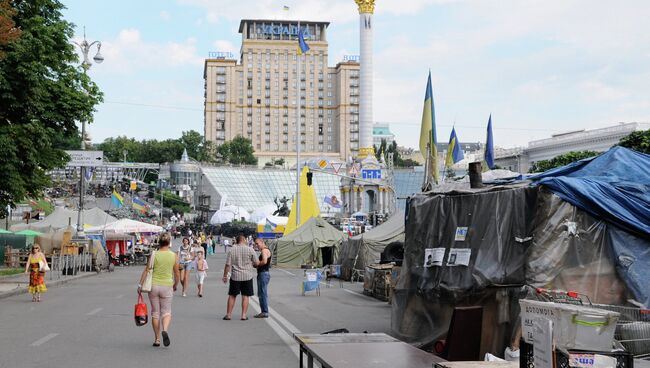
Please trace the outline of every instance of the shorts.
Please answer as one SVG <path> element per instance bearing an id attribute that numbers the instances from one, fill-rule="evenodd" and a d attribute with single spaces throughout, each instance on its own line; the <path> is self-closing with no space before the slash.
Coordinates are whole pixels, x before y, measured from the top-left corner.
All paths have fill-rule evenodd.
<path id="1" fill-rule="evenodd" d="M 191 266 L 193 265 L 192 262 L 189 262 L 185 263 L 181 263 L 179 264 L 181 272 L 183 270 L 188 271 L 192 270 L 193 267 Z"/>
<path id="2" fill-rule="evenodd" d="M 228 295 L 235 296 L 240 294 L 244 296 L 253 296 L 254 294 L 253 283 L 252 279 L 244 281 L 236 281 L 231 279 L 229 287 Z"/>
<path id="3" fill-rule="evenodd" d="M 197 283 L 197 284 L 202 285 L 204 282 L 205 277 L 206 279 L 206 271 L 198 271 L 195 275 Z"/>

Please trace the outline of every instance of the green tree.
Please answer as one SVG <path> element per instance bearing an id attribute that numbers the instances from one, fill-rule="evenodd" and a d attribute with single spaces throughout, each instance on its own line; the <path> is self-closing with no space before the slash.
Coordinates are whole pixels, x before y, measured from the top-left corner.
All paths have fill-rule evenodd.
<path id="1" fill-rule="evenodd" d="M 236 136 L 233 140 L 223 143 L 217 148 L 217 152 L 221 157 L 223 161 L 236 165 L 257 165 L 257 158 L 254 157 L 254 151 L 251 140 L 248 139 L 241 136 Z"/>
<path id="2" fill-rule="evenodd" d="M 79 135 L 76 122 L 81 121 L 91 122 L 94 106 L 102 101 L 102 94 L 94 83 L 82 72 L 77 55 L 70 41 L 73 34 L 73 25 L 63 19 L 62 12 L 64 7 L 58 0 L 15 0 L 10 2 L 15 13 L 11 18 L 20 33 L 19 37 L 0 45 L 0 52 L 4 55 L 0 62 L 0 153 L 0 172 L 4 173 L 0 185 L 0 209 L 4 209 L 8 203 L 12 205 L 27 197 L 40 197 L 43 190 L 50 182 L 47 172 L 65 164 L 67 155 L 56 146 Z M 3 7 L 0 15 L 7 16 L 7 8 Z"/>
<path id="3" fill-rule="evenodd" d="M 600 153 L 593 151 L 572 151 L 565 154 L 557 156 L 550 160 L 541 160 L 533 164 L 533 166 L 529 169 L 529 173 L 542 172 L 558 167 L 570 164 L 570 163 L 587 158 L 596 156 Z"/>
<path id="4" fill-rule="evenodd" d="M 186 202 L 181 198 L 172 192 L 171 191 L 163 190 L 163 205 L 167 208 L 171 208 L 174 213 L 180 213 L 182 214 L 189 213 L 191 210 L 190 204 Z"/>
<path id="5" fill-rule="evenodd" d="M 621 139 L 618 145 L 640 152 L 650 154 L 650 129 L 643 131 L 636 131 Z"/>
<path id="6" fill-rule="evenodd" d="M 192 130 L 187 132 L 183 132 L 180 141 L 187 150 L 189 156 L 201 162 L 215 162 L 215 151 L 211 141 L 206 141 L 202 135 L 196 131 Z"/>
<path id="7" fill-rule="evenodd" d="M 16 12 L 11 6 L 9 0 L 0 0 L 0 47 L 4 46 L 14 41 L 19 38 L 21 32 L 19 28 L 17 28 L 15 23 L 12 17 L 15 16 Z M 0 59 L 2 59 L 4 55 L 3 49 L 0 49 Z"/>

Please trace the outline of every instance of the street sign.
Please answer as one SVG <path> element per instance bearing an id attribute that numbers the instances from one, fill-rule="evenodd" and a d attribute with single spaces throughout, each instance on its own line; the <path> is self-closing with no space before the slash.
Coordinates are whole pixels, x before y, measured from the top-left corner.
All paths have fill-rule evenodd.
<path id="1" fill-rule="evenodd" d="M 325 160 L 320 160 L 318 164 L 321 169 L 324 169 L 327 165 L 327 161 Z"/>
<path id="2" fill-rule="evenodd" d="M 381 179 L 381 171 L 380 169 L 374 170 L 364 169 L 360 172 L 362 173 L 362 178 L 365 179 Z"/>
<path id="3" fill-rule="evenodd" d="M 78 167 L 90 167 L 101 166 L 103 162 L 103 151 L 64 151 L 70 156 L 70 160 L 67 164 L 67 166 Z"/>
<path id="4" fill-rule="evenodd" d="M 331 162 L 330 164 L 336 174 L 338 174 L 339 171 L 343 165 L 343 163 L 339 162 Z"/>

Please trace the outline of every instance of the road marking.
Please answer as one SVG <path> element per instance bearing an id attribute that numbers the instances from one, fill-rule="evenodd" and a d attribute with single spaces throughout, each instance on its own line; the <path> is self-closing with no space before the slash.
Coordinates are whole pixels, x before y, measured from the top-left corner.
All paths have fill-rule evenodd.
<path id="1" fill-rule="evenodd" d="M 266 322 L 285 343 L 295 355 L 299 358 L 300 356 L 298 343 L 293 338 L 293 333 L 301 333 L 298 329 L 277 313 L 276 311 L 269 307 L 269 311 L 270 317 L 264 319 Z M 252 306 L 259 314 L 261 311 L 257 297 L 251 297 Z M 276 319 L 285 326 L 281 326 L 275 321 Z"/>
<path id="2" fill-rule="evenodd" d="M 93 315 L 101 311 L 104 308 L 99 307 L 101 308 L 97 308 L 86 314 L 89 316 Z"/>
<path id="3" fill-rule="evenodd" d="M 291 276 L 296 276 L 296 275 L 289 271 L 282 269 L 277 269 Z"/>
<path id="4" fill-rule="evenodd" d="M 46 336 L 32 343 L 30 346 L 35 347 L 39 346 L 43 344 L 53 338 L 59 335 L 58 333 L 51 333 Z"/>
<path id="5" fill-rule="evenodd" d="M 366 296 L 363 294 L 358 292 L 343 288 L 343 291 L 356 295 Z"/>
<path id="6" fill-rule="evenodd" d="M 117 296 L 116 299 L 120 299 L 124 297 L 124 296 L 125 295 L 121 294 Z"/>

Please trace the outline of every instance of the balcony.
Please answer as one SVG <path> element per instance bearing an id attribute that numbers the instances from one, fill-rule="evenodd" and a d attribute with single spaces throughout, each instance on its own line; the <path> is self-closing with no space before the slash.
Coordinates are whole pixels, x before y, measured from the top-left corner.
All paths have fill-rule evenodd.
<path id="1" fill-rule="evenodd" d="M 357 81 L 351 81 L 350 83 L 350 87 L 359 87 L 359 82 Z"/>
<path id="2" fill-rule="evenodd" d="M 217 84 L 226 84 L 226 80 L 223 78 L 218 78 L 216 81 Z"/>

